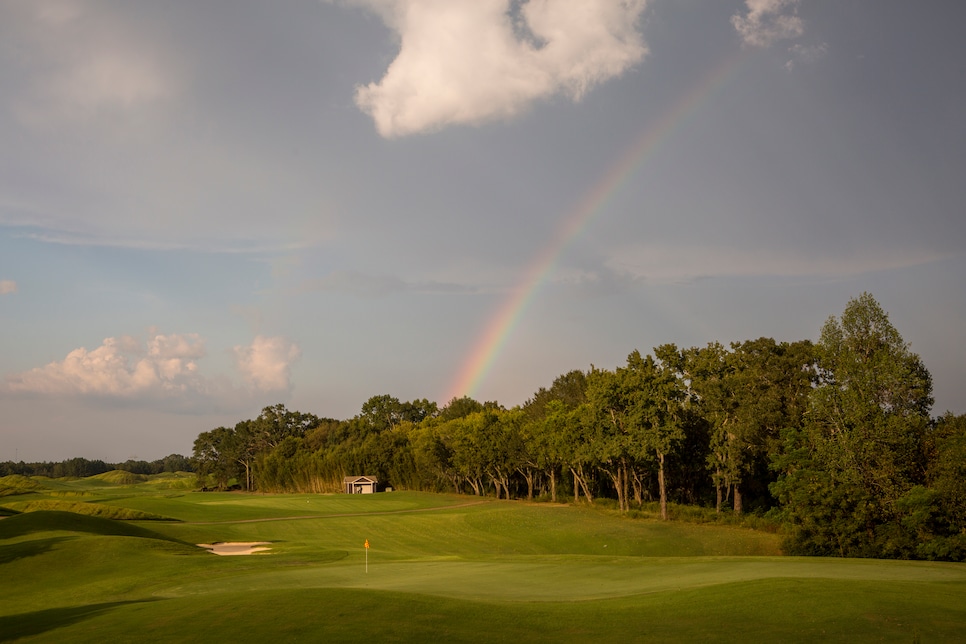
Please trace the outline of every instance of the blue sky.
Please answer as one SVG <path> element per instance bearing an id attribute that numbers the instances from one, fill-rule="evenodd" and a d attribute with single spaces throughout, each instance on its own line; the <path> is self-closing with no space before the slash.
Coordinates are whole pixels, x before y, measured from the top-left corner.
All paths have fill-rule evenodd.
<path id="1" fill-rule="evenodd" d="M 966 412 L 966 219 L 963 215 L 966 168 L 966 48 L 959 32 L 966 6 L 943 2 L 783 0 L 528 0 L 374 0 L 182 3 L 36 0 L 0 5 L 0 459 L 58 460 L 75 456 L 119 460 L 189 453 L 197 433 L 242 420 L 275 403 L 329 417 L 348 418 L 373 394 L 446 402 L 487 331 L 540 256 L 552 259 L 466 394 L 512 407 L 571 369 L 618 366 L 629 353 L 672 341 L 683 347 L 769 336 L 780 340 L 817 339 L 823 322 L 864 291 L 872 292 L 934 376 L 936 412 Z M 553 246 L 582 203 L 593 205 L 575 236 Z M 636 151 L 630 171 L 594 201 L 594 193 Z M 650 133 L 655 143 L 634 149 Z"/>

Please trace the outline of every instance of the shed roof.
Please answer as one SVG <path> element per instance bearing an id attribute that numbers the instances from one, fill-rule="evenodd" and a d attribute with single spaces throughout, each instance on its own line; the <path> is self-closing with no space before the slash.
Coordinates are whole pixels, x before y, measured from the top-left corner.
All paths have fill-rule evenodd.
<path id="1" fill-rule="evenodd" d="M 374 477 L 363 475 L 361 476 L 348 476 L 344 477 L 344 483 L 369 482 L 374 483 L 378 483 L 378 480 Z"/>

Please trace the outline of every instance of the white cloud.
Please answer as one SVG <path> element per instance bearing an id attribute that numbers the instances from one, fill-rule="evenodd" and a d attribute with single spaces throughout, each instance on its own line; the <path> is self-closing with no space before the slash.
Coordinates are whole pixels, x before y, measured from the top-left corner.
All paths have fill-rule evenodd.
<path id="1" fill-rule="evenodd" d="M 791 46 L 788 51 L 792 58 L 785 63 L 785 68 L 790 71 L 800 64 L 808 64 L 813 63 L 823 58 L 828 52 L 828 44 L 823 42 L 816 45 L 808 46 L 797 43 Z"/>
<path id="2" fill-rule="evenodd" d="M 0 280 L 0 295 L 12 294 L 17 292 L 18 288 L 16 282 L 12 280 Z"/>
<path id="3" fill-rule="evenodd" d="M 122 398 L 146 397 L 151 398 L 162 398 L 185 393 L 204 393 L 208 388 L 207 383 L 199 376 L 196 360 L 205 355 L 204 341 L 196 334 L 178 335 L 155 335 L 144 344 L 132 337 L 106 338 L 100 346 L 90 351 L 83 347 L 71 351 L 63 360 L 8 377 L 6 387 L 10 392 L 50 395 L 89 395 Z"/>
<path id="4" fill-rule="evenodd" d="M 595 85 L 619 75 L 644 58 L 647 51 L 637 27 L 647 0 L 526 0 L 519 2 L 508 0 L 348 0 L 376 12 L 400 37 L 400 51 L 380 82 L 357 87 L 356 104 L 372 117 L 381 136 L 392 137 L 433 130 L 452 124 L 476 124 L 513 116 L 527 109 L 534 101 L 561 93 L 577 101 Z"/>
<path id="5" fill-rule="evenodd" d="M 258 335 L 250 346 L 235 346 L 234 351 L 237 369 L 252 388 L 262 391 L 276 391 L 290 389 L 290 366 L 301 354 L 298 346 L 282 337 L 266 337 Z"/>
<path id="6" fill-rule="evenodd" d="M 62 360 L 7 377 L 0 389 L 0 394 L 106 399 L 126 406 L 134 405 L 171 411 L 208 413 L 214 410 L 240 409 L 250 404 L 252 393 L 278 392 L 291 389 L 289 366 L 301 354 L 297 346 L 283 338 L 256 336 L 251 345 L 234 347 L 237 369 L 245 382 L 245 387 L 235 385 L 225 376 L 209 377 L 201 374 L 199 363 L 207 354 L 205 342 L 198 334 L 162 334 L 153 332 L 146 341 L 129 336 L 108 337 L 96 349 L 79 348 L 72 351 Z"/>
<path id="7" fill-rule="evenodd" d="M 767 47 L 779 40 L 798 38 L 804 33 L 804 23 L 797 13 L 798 0 L 745 0 L 747 11 L 746 15 L 734 14 L 730 20 L 745 44 L 760 47 Z"/>
<path id="8" fill-rule="evenodd" d="M 944 259 L 950 255 L 925 249 L 891 249 L 870 247 L 861 252 L 852 252 L 847 255 L 805 253 L 788 249 L 746 249 L 708 246 L 686 246 L 634 244 L 618 248 L 606 262 L 607 268 L 632 278 L 645 279 L 650 283 L 683 283 L 702 279 L 720 277 L 782 277 L 839 278 L 855 276 L 885 270 L 921 265 Z"/>

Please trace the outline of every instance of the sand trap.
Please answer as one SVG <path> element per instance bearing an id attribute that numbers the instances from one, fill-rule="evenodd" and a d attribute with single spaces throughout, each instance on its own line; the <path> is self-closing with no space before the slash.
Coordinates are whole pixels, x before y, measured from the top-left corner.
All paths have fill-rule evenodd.
<path id="1" fill-rule="evenodd" d="M 270 550 L 269 546 L 271 542 L 220 542 L 212 544 L 196 544 L 200 547 L 204 548 L 217 555 L 227 556 L 244 555 L 250 555 L 256 553 Z"/>

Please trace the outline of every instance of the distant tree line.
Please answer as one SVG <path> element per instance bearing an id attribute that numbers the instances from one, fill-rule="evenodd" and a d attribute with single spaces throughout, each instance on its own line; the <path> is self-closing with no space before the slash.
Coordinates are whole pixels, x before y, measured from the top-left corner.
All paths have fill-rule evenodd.
<path id="1" fill-rule="evenodd" d="M 341 490 L 343 476 L 366 474 L 396 488 L 532 499 L 536 497 L 589 503 L 606 496 L 623 512 L 653 501 L 667 519 L 669 503 L 711 506 L 723 513 L 767 512 L 785 524 L 785 550 L 791 554 L 966 560 L 966 415 L 931 418 L 932 378 L 917 355 L 912 353 L 875 299 L 867 293 L 849 302 L 841 318 L 829 318 L 818 341 L 778 342 L 769 338 L 680 349 L 671 343 L 654 348 L 652 356 L 633 351 L 621 368 L 570 371 L 536 392 L 524 405 L 508 409 L 496 403 L 457 397 L 441 408 L 426 399 L 406 402 L 385 394 L 368 399 L 356 417 L 341 421 L 288 410 L 282 405 L 267 408 L 255 419 L 200 434 L 193 447 L 201 484 L 216 489 L 238 488 L 268 492 L 332 492 Z"/>
<path id="2" fill-rule="evenodd" d="M 73 458 L 58 462 L 35 462 L 31 463 L 7 461 L 0 463 L 0 476 L 17 474 L 27 476 L 44 476 L 52 478 L 95 476 L 109 471 L 119 470 L 148 475 L 170 472 L 195 472 L 193 459 L 179 454 L 172 454 L 161 459 L 150 461 L 130 459 L 122 463 L 107 463 L 101 460 L 89 460 L 85 458 Z"/>

